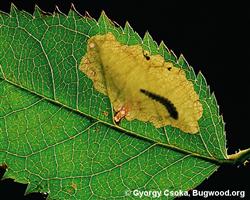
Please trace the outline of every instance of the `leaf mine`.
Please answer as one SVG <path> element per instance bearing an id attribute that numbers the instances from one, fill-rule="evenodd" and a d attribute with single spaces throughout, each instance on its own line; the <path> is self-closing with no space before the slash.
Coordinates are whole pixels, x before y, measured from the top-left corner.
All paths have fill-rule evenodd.
<path id="1" fill-rule="evenodd" d="M 98 35 L 91 37 L 88 41 L 87 52 L 81 60 L 80 69 L 83 72 L 92 80 L 96 90 L 108 96 L 116 113 L 113 121 L 118 122 L 124 117 L 128 120 L 137 119 L 146 122 L 152 122 L 156 128 L 168 125 L 178 128 L 187 133 L 193 134 L 199 132 L 198 120 L 201 118 L 203 110 L 197 94 L 194 90 L 192 82 L 187 79 L 183 70 L 174 66 L 172 62 L 166 62 L 162 56 L 158 55 L 149 56 L 149 54 L 143 50 L 140 45 L 131 45 L 131 46 L 120 44 L 111 32 L 104 35 Z"/>

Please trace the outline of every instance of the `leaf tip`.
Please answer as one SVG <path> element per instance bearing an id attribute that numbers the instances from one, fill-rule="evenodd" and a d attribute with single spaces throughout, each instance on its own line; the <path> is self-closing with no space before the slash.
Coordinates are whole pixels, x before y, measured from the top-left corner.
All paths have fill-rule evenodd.
<path id="1" fill-rule="evenodd" d="M 152 39 L 151 35 L 150 35 L 148 30 L 147 29 L 143 37 L 143 42 L 145 41 L 149 41 L 147 40 Z"/>
<path id="2" fill-rule="evenodd" d="M 100 19 L 101 17 L 105 19 L 109 19 L 104 10 L 101 11 Z"/>
<path id="3" fill-rule="evenodd" d="M 91 19 L 92 19 L 92 17 L 87 10 L 86 12 L 85 10 L 84 17 Z"/>
<path id="4" fill-rule="evenodd" d="M 53 14 L 57 14 L 55 13 L 66 15 L 59 9 L 58 5 L 56 5 L 54 10 Z"/>
<path id="5" fill-rule="evenodd" d="M 132 29 L 132 28 L 129 22 L 126 20 L 125 25 L 125 29 L 127 26 L 128 29 Z"/>
<path id="6" fill-rule="evenodd" d="M 39 18 L 46 15 L 51 15 L 51 13 L 43 11 L 37 4 L 35 4 L 34 9 L 34 11 L 32 17 L 35 18 Z"/>
<path id="7" fill-rule="evenodd" d="M 155 54 L 159 52 L 159 47 L 156 41 L 154 41 L 148 30 L 147 30 L 144 35 L 143 40 L 142 39 L 144 47 L 148 48 L 146 49 L 148 50 L 152 53 Z"/>
<path id="8" fill-rule="evenodd" d="M 181 65 L 183 68 L 188 69 L 190 68 L 190 66 L 185 58 L 183 54 L 182 53 L 179 57 L 178 61 L 177 61 L 179 65 Z"/>
<path id="9" fill-rule="evenodd" d="M 0 165 L 0 168 L 4 170 L 7 170 L 8 167 L 6 163 L 2 163 L 4 164 Z"/>
<path id="10" fill-rule="evenodd" d="M 17 10 L 18 10 L 15 4 L 11 2 L 10 9 L 10 13 L 11 17 L 12 15 L 16 15 Z"/>
<path id="11" fill-rule="evenodd" d="M 116 22 L 113 22 L 113 21 L 109 19 L 104 10 L 102 10 L 101 14 L 97 22 L 99 25 L 99 27 L 103 30 L 100 30 L 101 32 L 106 33 L 111 30 L 114 30 L 114 27 L 120 28 L 120 24 L 119 26 Z M 101 28 L 102 27 L 104 28 Z"/>
<path id="12" fill-rule="evenodd" d="M 77 11 L 73 2 L 71 2 L 70 7 L 71 10 L 76 11 Z"/>
<path id="13" fill-rule="evenodd" d="M 10 9 L 14 9 L 12 10 L 16 9 L 15 10 L 17 9 L 16 5 L 12 2 L 11 1 Z"/>
<path id="14" fill-rule="evenodd" d="M 159 49 L 164 50 L 162 51 L 167 51 L 168 55 L 170 52 L 167 46 L 162 39 L 159 45 Z"/>
<path id="15" fill-rule="evenodd" d="M 46 196 L 47 198 L 50 192 L 49 189 L 45 189 L 48 191 L 43 191 L 45 190 L 39 187 L 41 186 L 34 184 L 31 183 L 33 182 L 29 183 L 28 182 L 26 189 L 24 193 L 24 197 L 25 196 L 31 193 L 38 192 L 44 196 L 46 200 Z"/>
<path id="16" fill-rule="evenodd" d="M 32 184 L 28 183 L 28 184 L 24 193 L 24 197 L 25 196 L 33 192 L 35 192 L 35 188 L 32 187 Z"/>
<path id="17" fill-rule="evenodd" d="M 38 5 L 36 4 L 35 3 L 34 9 L 33 16 L 38 17 L 40 17 L 42 12 L 42 11 Z"/>
<path id="18" fill-rule="evenodd" d="M 76 14 L 75 13 L 79 16 L 83 17 L 81 13 L 77 11 L 76 7 L 75 7 L 74 3 L 71 3 L 69 13 L 72 15 Z"/>

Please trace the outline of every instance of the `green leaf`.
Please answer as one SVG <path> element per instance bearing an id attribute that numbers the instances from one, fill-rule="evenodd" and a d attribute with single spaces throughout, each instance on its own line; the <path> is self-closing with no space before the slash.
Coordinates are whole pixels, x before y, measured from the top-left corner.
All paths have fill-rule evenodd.
<path id="1" fill-rule="evenodd" d="M 89 17 L 82 17 L 72 9 L 67 16 L 57 12 L 52 15 L 47 15 L 36 6 L 33 16 L 23 11 L 19 11 L 12 5 L 10 14 L 0 12 L 0 164 L 6 164 L 8 168 L 3 178 L 11 178 L 20 183 L 29 183 L 26 193 L 37 192 L 44 192 L 49 193 L 49 199 L 129 199 L 137 198 L 133 194 L 133 190 L 148 191 L 180 190 L 185 191 L 194 188 L 211 175 L 221 164 L 238 162 L 242 163 L 249 158 L 249 151 L 241 152 L 240 159 L 238 154 L 233 157 L 228 157 L 226 150 L 226 143 L 223 120 L 219 113 L 218 106 L 214 95 L 210 92 L 204 77 L 201 73 L 196 75 L 183 56 L 178 59 L 162 42 L 159 47 L 147 32 L 142 40 L 127 22 L 124 29 L 115 25 L 103 12 L 98 21 Z M 203 108 L 203 116 L 199 121 L 200 133 L 193 135 L 184 133 L 178 129 L 170 126 L 156 129 L 152 124 L 136 120 L 130 121 L 124 120 L 117 126 L 113 121 L 113 111 L 108 97 L 95 90 L 92 81 L 83 73 L 79 69 L 80 62 L 87 49 L 87 40 L 97 34 L 103 34 L 112 32 L 121 43 L 129 45 L 139 44 L 151 54 L 160 54 L 168 61 L 181 68 L 185 71 L 187 79 L 192 81 L 195 90 L 199 95 Z M 129 197 L 127 191 L 132 191 Z"/>

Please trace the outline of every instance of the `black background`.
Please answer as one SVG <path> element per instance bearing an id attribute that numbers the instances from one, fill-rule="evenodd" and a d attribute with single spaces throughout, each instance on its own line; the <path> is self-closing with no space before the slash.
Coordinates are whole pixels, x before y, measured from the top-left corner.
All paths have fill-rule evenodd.
<path id="1" fill-rule="evenodd" d="M 249 29 L 250 21 L 250 7 L 247 5 L 232 3 L 226 3 L 221 5 L 207 1 L 196 2 L 191 4 L 190 1 L 183 3 L 172 0 L 170 1 L 160 1 L 156 0 L 148 2 L 144 1 L 129 1 L 87 0 L 79 2 L 72 1 L 77 11 L 83 15 L 87 10 L 91 16 L 97 19 L 103 9 L 111 20 L 112 19 L 122 26 L 128 21 L 134 29 L 141 37 L 148 30 L 152 36 L 158 43 L 163 40 L 167 45 L 178 56 L 182 53 L 186 59 L 196 72 L 202 71 L 212 91 L 214 91 L 226 124 L 228 154 L 230 154 L 240 149 L 248 148 L 250 146 L 249 133 L 250 135 L 249 126 L 250 80 L 250 33 Z M 198 190 L 246 190 L 246 199 L 250 199 L 250 163 L 245 167 L 227 166 L 223 166 L 207 180 L 197 187 Z M 0 199 L 42 199 L 43 196 L 39 194 L 31 194 L 24 197 L 23 194 L 27 185 L 17 184 L 10 180 L 4 180 L 0 182 Z M 43 1 L 35 3 L 43 10 L 47 12 L 53 12 L 56 4 L 62 12 L 67 14 L 72 4 L 66 1 Z M 34 9 L 35 2 L 22 0 L 24 1 L 13 1 L 17 7 L 32 13 Z M 0 0 L 0 10 L 9 12 L 10 6 L 10 2 Z"/>

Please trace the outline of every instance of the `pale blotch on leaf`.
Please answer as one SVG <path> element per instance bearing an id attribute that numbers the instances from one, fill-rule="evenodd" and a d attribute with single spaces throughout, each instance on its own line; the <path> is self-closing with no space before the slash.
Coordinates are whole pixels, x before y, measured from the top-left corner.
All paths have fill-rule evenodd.
<path id="1" fill-rule="evenodd" d="M 197 133 L 199 130 L 198 120 L 201 118 L 203 109 L 198 96 L 194 90 L 192 82 L 188 81 L 183 70 L 174 66 L 171 62 L 166 62 L 162 56 L 158 55 L 151 55 L 139 45 L 124 45 L 118 42 L 112 33 L 108 33 L 104 35 L 98 35 L 91 37 L 88 41 L 87 52 L 81 60 L 80 69 L 83 72 L 92 80 L 96 90 L 108 96 L 115 111 L 114 121 L 118 122 L 124 117 L 128 120 L 137 119 L 141 121 L 153 123 L 155 127 L 159 128 L 168 125 L 178 128 L 187 133 Z"/>

